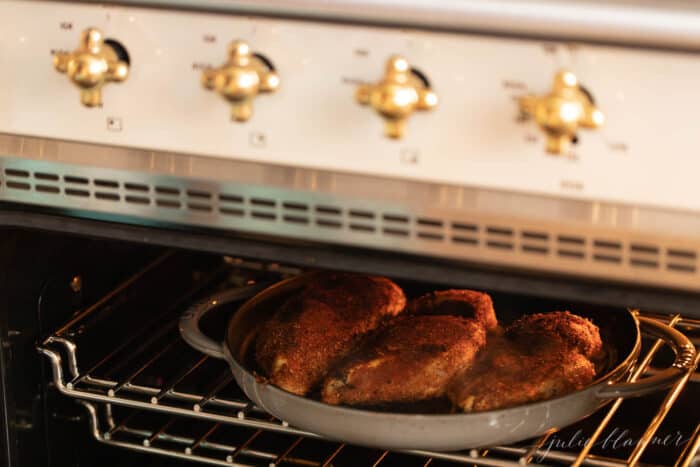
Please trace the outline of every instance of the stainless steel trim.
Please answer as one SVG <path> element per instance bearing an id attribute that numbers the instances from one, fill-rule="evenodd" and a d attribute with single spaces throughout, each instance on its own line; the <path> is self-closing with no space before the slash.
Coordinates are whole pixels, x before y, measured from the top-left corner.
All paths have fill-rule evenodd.
<path id="1" fill-rule="evenodd" d="M 232 230 L 330 244 L 338 244 L 511 267 L 690 290 L 700 290 L 700 217 L 693 213 L 610 203 L 552 198 L 472 187 L 427 183 L 187 155 L 0 134 L 0 200 L 61 209 L 64 215 L 78 215 L 150 225 L 164 223 Z"/>
<path id="2" fill-rule="evenodd" d="M 522 1 L 512 0 L 392 0 L 293 0 L 121 0 L 117 3 L 216 11 L 232 13 L 277 15 L 328 20 L 336 20 L 388 25 L 420 27 L 551 38 L 556 38 L 670 48 L 700 50 L 700 8 L 696 2 L 677 0 L 672 1 L 626 0 L 605 1 L 599 0 L 581 0 L 573 1 L 539 0 Z"/>

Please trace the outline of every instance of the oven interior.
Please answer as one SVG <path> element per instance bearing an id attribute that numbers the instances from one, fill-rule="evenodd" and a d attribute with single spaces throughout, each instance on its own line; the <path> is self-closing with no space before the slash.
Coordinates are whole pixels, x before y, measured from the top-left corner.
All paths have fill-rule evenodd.
<path id="1" fill-rule="evenodd" d="M 583 459 L 583 465 L 622 465 L 637 457 L 645 465 L 695 465 L 700 433 L 696 404 L 700 397 L 700 375 L 696 372 L 667 391 L 607 405 L 580 423 L 515 445 L 453 453 L 392 452 L 349 445 L 319 438 L 273 418 L 248 402 L 233 380 L 226 363 L 205 356 L 190 348 L 178 335 L 177 318 L 190 304 L 214 292 L 251 283 L 271 283 L 307 270 L 309 265 L 256 259 L 255 252 L 241 257 L 74 235 L 25 230 L 7 230 L 0 253 L 2 281 L 6 286 L 0 315 L 2 334 L 2 407 L 5 424 L 3 457 L 7 465 L 87 466 L 168 465 L 424 466 L 572 464 L 592 437 L 590 454 Z M 532 312 L 565 309 L 616 313 L 621 308 L 534 294 L 508 293 L 495 286 L 491 292 L 497 312 Z M 700 342 L 700 320 L 657 309 L 640 311 L 670 323 L 691 337 L 697 346 Z M 668 365 L 674 355 L 647 337 L 641 356 L 646 375 Z M 208 335 L 222 339 L 227 322 L 235 308 L 221 307 L 202 324 Z M 443 281 L 428 277 L 424 280 L 398 280 L 410 296 L 445 286 Z"/>

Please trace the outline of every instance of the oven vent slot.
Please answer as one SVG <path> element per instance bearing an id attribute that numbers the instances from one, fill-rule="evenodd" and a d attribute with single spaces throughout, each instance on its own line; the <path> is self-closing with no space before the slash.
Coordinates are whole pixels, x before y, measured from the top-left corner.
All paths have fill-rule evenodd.
<path id="1" fill-rule="evenodd" d="M 58 187 L 50 185 L 36 184 L 34 189 L 38 192 L 48 194 L 56 194 L 60 193 L 60 189 Z"/>
<path id="2" fill-rule="evenodd" d="M 375 221 L 376 216 L 374 212 L 361 208 L 351 208 L 347 211 L 348 219 L 348 227 L 350 231 L 360 234 L 373 234 L 377 232 L 376 219 Z"/>
<path id="3" fill-rule="evenodd" d="M 219 211 L 221 215 L 229 217 L 242 217 L 246 214 L 243 208 L 244 197 L 240 195 L 227 193 L 219 193 L 218 197 L 219 207 Z"/>
<path id="4" fill-rule="evenodd" d="M 4 181 L 4 184 L 7 189 L 13 190 L 30 191 L 32 187 L 26 180 L 28 179 L 30 175 L 28 171 L 18 169 L 6 168 L 4 171 L 6 178 Z"/>
<path id="5" fill-rule="evenodd" d="M 299 226 L 305 226 L 310 224 L 309 209 L 310 211 L 308 204 L 302 202 L 288 201 L 281 202 L 282 210 L 282 220 L 284 223 L 293 224 Z"/>
<path id="6" fill-rule="evenodd" d="M 514 250 L 514 231 L 512 228 L 501 226 L 486 226 L 485 231 L 485 246 L 490 249 L 500 250 L 503 251 Z"/>
<path id="7" fill-rule="evenodd" d="M 125 190 L 129 191 L 138 192 L 148 192 L 150 191 L 150 187 L 144 184 L 138 183 L 128 182 L 124 184 L 124 186 Z"/>
<path id="8" fill-rule="evenodd" d="M 622 245 L 619 241 L 606 239 L 593 239 L 593 253 L 592 257 L 594 261 L 609 264 L 621 264 L 623 260 L 623 254 Z"/>
<path id="9" fill-rule="evenodd" d="M 297 211 L 297 212 L 301 211 L 306 212 L 309 210 L 308 205 L 304 204 L 305 203 L 291 202 L 283 202 L 282 205 L 285 210 L 292 211 Z"/>
<path id="10" fill-rule="evenodd" d="M 6 187 L 9 189 L 21 190 L 28 191 L 31 189 L 31 185 L 28 183 L 15 181 L 11 180 L 7 180 L 5 183 Z"/>
<path id="11" fill-rule="evenodd" d="M 66 184 L 81 185 L 88 185 L 89 181 L 87 178 L 83 177 L 69 175 L 65 175 L 64 177 L 64 181 Z"/>
<path id="12" fill-rule="evenodd" d="M 659 254 L 659 248 L 656 246 L 647 244 L 631 243 L 629 246 L 629 261 L 631 266 L 636 267 L 650 268 L 655 269 L 659 268 L 660 261 Z"/>
<path id="13" fill-rule="evenodd" d="M 273 199 L 258 197 L 251 197 L 248 201 L 250 208 L 250 217 L 255 220 L 273 222 L 278 219 L 277 205 L 277 201 Z"/>
<path id="14" fill-rule="evenodd" d="M 214 208 L 211 202 L 212 197 L 212 193 L 206 189 L 190 188 L 185 191 L 185 197 L 183 205 L 191 212 L 195 214 L 201 214 L 205 215 L 213 212 Z"/>
<path id="15" fill-rule="evenodd" d="M 350 209 L 349 212 L 349 216 L 350 218 L 359 219 L 374 219 L 375 217 L 374 213 L 370 211 L 355 209 Z"/>
<path id="16" fill-rule="evenodd" d="M 480 227 L 475 223 L 470 223 L 454 221 L 450 223 L 451 229 L 451 241 L 457 245 L 474 247 L 479 245 L 479 241 Z"/>
<path id="17" fill-rule="evenodd" d="M 113 193 L 96 191 L 94 195 L 97 199 L 101 200 L 114 201 L 119 201 L 121 197 L 117 194 Z M 37 191 L 39 188 L 39 186 L 37 186 Z"/>
<path id="18" fill-rule="evenodd" d="M 90 196 L 90 192 L 87 190 L 72 188 L 65 188 L 64 193 L 68 196 L 80 197 L 87 198 Z"/>
<path id="19" fill-rule="evenodd" d="M 6 170 L 5 168 L 5 175 L 9 177 L 22 178 L 29 178 L 29 172 L 24 170 L 14 169 L 7 168 Z"/>
<path id="20" fill-rule="evenodd" d="M 343 226 L 343 210 L 336 206 L 327 205 L 316 205 L 314 210 L 316 226 L 320 227 L 322 229 L 341 229 Z"/>
<path id="21" fill-rule="evenodd" d="M 60 178 L 58 174 L 46 172 L 34 172 L 32 177 L 36 180 L 35 186 L 35 190 L 41 193 L 50 194 L 55 195 L 60 193 L 60 187 L 56 184 L 60 182 Z"/>
<path id="22" fill-rule="evenodd" d="M 99 178 L 101 179 L 94 179 L 92 182 L 95 187 L 94 197 L 99 200 L 106 201 L 119 202 L 122 196 L 119 190 L 120 184 L 118 181 Z"/>
<path id="23" fill-rule="evenodd" d="M 524 230 L 520 232 L 520 248 L 523 253 L 534 255 L 548 255 L 550 251 L 549 245 L 550 237 L 548 233 L 539 231 Z"/>
<path id="24" fill-rule="evenodd" d="M 415 220 L 415 225 L 416 237 L 421 240 L 436 242 L 441 242 L 445 240 L 444 226 L 444 222 L 440 219 L 424 217 L 417 217 Z"/>
<path id="25" fill-rule="evenodd" d="M 697 257 L 697 253 L 691 250 L 671 248 L 667 248 L 665 251 L 666 255 L 666 268 L 671 271 L 682 273 L 688 273 L 693 274 L 696 272 L 697 264 L 696 265 Z"/>
<path id="26" fill-rule="evenodd" d="M 556 253 L 558 257 L 569 260 L 582 260 L 586 258 L 586 239 L 583 237 L 565 234 L 561 234 L 556 237 Z"/>
<path id="27" fill-rule="evenodd" d="M 385 213 L 381 215 L 382 223 L 382 234 L 391 237 L 401 238 L 401 237 L 405 238 L 409 237 L 411 233 L 409 224 L 410 218 L 406 215 L 394 213 Z"/>
<path id="28" fill-rule="evenodd" d="M 94 181 L 93 179 L 93 184 L 97 187 L 113 189 L 117 189 L 119 188 L 119 184 L 117 181 L 100 179 L 95 179 Z"/>

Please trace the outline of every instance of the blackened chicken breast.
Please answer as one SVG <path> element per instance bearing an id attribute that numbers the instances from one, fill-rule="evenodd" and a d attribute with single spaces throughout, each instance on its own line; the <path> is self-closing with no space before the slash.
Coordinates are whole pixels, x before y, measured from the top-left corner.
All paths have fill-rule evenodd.
<path id="1" fill-rule="evenodd" d="M 557 397 L 583 388 L 594 380 L 596 374 L 595 363 L 591 360 L 598 357 L 603 347 L 598 328 L 589 320 L 567 312 L 552 312 L 524 316 L 510 325 L 502 337 L 490 338 L 487 347 L 473 366 L 457 375 L 450 384 L 447 392 L 452 404 L 466 412 L 493 410 Z"/>
<path id="2" fill-rule="evenodd" d="M 256 360 L 272 384 L 298 395 L 305 395 L 321 382 L 327 372 L 352 350 L 365 334 L 404 310 L 406 301 L 403 291 L 388 278 L 345 273 L 317 273 L 301 291 L 290 298 L 272 318 L 264 325 L 256 339 Z"/>
<path id="3" fill-rule="evenodd" d="M 378 405 L 392 403 L 408 403 L 443 397 L 448 383 L 458 371 L 470 365 L 479 351 L 485 346 L 486 334 L 484 327 L 474 320 L 448 315 L 404 315 L 397 318 L 371 338 L 336 369 L 330 375 L 324 382 L 322 390 L 322 401 L 332 404 L 361 405 Z"/>

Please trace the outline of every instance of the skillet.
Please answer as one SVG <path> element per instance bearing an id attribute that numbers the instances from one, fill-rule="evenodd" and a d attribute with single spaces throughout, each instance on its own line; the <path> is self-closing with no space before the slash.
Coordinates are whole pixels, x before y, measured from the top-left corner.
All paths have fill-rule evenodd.
<path id="1" fill-rule="evenodd" d="M 196 349 L 210 356 L 227 361 L 238 384 L 251 401 L 267 412 L 295 427 L 343 442 L 387 449 L 423 449 L 439 451 L 451 451 L 511 443 L 540 435 L 551 429 L 569 425 L 589 415 L 611 400 L 620 397 L 636 397 L 658 391 L 671 385 L 691 368 L 696 350 L 688 338 L 676 330 L 657 320 L 641 316 L 634 310 L 575 312 L 590 319 L 599 326 L 607 355 L 607 362 L 598 372 L 596 379 L 587 387 L 564 396 L 503 409 L 472 413 L 432 414 L 379 411 L 329 405 L 314 399 L 295 395 L 268 383 L 256 373 L 251 355 L 257 333 L 268 318 L 293 294 L 305 286 L 317 273 L 312 272 L 281 281 L 267 288 L 257 285 L 220 292 L 191 306 L 180 318 L 179 328 L 183 339 Z M 673 364 L 655 375 L 632 382 L 628 380 L 640 354 L 642 333 L 662 340 L 676 353 Z M 199 327 L 200 320 L 209 310 L 248 299 L 230 319 L 223 344 L 203 335 Z M 508 322 L 518 316 L 505 316 L 497 310 L 499 321 Z"/>

